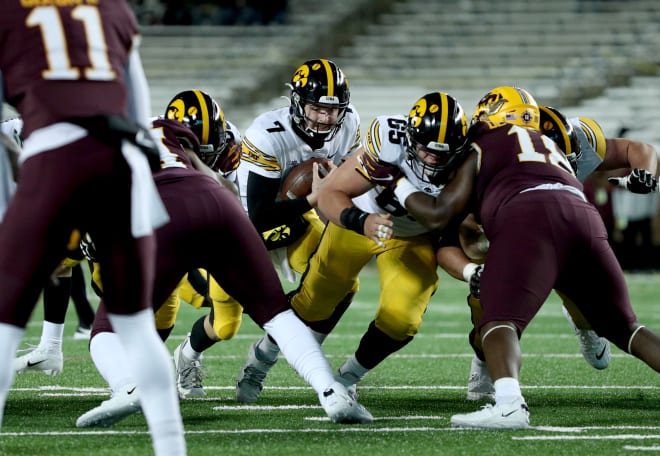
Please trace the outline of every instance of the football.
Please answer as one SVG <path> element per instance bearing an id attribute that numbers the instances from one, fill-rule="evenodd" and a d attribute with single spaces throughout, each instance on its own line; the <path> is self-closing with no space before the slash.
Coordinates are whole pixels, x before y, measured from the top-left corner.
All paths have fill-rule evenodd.
<path id="1" fill-rule="evenodd" d="M 331 168 L 329 164 L 329 160 L 322 158 L 311 158 L 292 168 L 284 175 L 280 191 L 280 196 L 282 200 L 294 199 L 306 196 L 311 193 L 313 177 L 313 163 L 319 163 L 319 173 L 320 177 L 324 177 L 329 173 Z"/>

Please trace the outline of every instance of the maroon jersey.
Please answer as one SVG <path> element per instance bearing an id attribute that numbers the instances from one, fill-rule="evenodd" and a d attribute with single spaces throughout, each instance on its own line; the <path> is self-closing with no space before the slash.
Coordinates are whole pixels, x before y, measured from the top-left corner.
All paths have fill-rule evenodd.
<path id="1" fill-rule="evenodd" d="M 488 225 L 492 224 L 493 218 L 499 209 L 522 191 L 544 184 L 560 184 L 573 187 L 581 191 L 583 186 L 574 176 L 572 169 L 563 152 L 548 138 L 535 131 L 514 125 L 507 125 L 490 131 L 485 124 L 478 132 L 478 139 L 474 142 L 480 156 L 477 183 L 477 196 L 481 221 L 488 236 Z"/>
<path id="2" fill-rule="evenodd" d="M 3 0 L 0 18 L 0 70 L 3 78 L 6 100 L 20 112 L 24 122 L 23 134 L 26 139 L 34 130 L 71 117 L 85 117 L 100 114 L 125 115 L 127 110 L 127 93 L 124 84 L 124 76 L 129 54 L 138 31 L 136 19 L 125 0 L 81 0 L 77 6 L 56 6 L 57 2 L 39 7 L 40 2 L 26 2 L 19 0 Z M 74 86 L 76 97 L 71 95 Z M 11 43 L 22 43 L 18 47 Z"/>
<path id="3" fill-rule="evenodd" d="M 152 133 L 155 139 L 160 141 L 163 147 L 159 147 L 161 166 L 163 171 L 159 171 L 158 175 L 167 169 L 184 168 L 193 168 L 192 162 L 181 145 L 181 141 L 187 142 L 194 148 L 196 144 L 199 149 L 199 141 L 195 134 L 188 127 L 177 121 L 162 119 L 157 119 L 152 122 Z"/>

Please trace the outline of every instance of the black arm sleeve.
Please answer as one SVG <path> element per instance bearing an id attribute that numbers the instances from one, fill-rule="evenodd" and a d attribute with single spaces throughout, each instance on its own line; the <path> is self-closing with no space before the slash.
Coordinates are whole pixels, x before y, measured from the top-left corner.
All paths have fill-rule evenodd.
<path id="1" fill-rule="evenodd" d="M 254 173 L 250 172 L 248 177 L 247 188 L 247 202 L 248 214 L 252 222 L 259 232 L 263 232 L 282 225 L 290 225 L 303 214 L 312 208 L 306 198 L 299 198 L 292 200 L 279 200 L 277 197 L 280 185 L 280 179 L 267 178 Z"/>

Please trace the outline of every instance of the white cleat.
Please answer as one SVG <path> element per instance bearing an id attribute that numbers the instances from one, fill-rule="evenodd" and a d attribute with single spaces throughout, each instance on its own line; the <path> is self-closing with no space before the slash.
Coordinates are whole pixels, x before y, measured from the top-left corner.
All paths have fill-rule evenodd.
<path id="1" fill-rule="evenodd" d="M 607 368 L 611 360 L 611 348 L 608 340 L 602 337 L 598 336 L 594 330 L 586 329 L 581 329 L 576 326 L 566 308 L 562 306 L 563 313 L 573 328 L 578 338 L 580 350 L 585 360 L 594 368 L 600 370 Z"/>
<path id="2" fill-rule="evenodd" d="M 332 422 L 340 424 L 367 424 L 373 422 L 374 418 L 369 411 L 355 400 L 351 398 L 346 388 L 340 382 L 335 382 L 332 386 L 319 395 L 319 399 L 326 413 Z"/>
<path id="3" fill-rule="evenodd" d="M 260 358 L 257 346 L 259 342 L 257 341 L 250 346 L 248 353 L 248 358 L 245 365 L 242 367 L 237 380 L 236 395 L 238 401 L 244 403 L 253 403 L 257 401 L 263 389 L 264 381 L 270 369 L 276 364 L 278 357 L 271 361 Z"/>
<path id="4" fill-rule="evenodd" d="M 529 428 L 529 410 L 523 399 L 519 398 L 509 403 L 492 405 L 488 404 L 478 411 L 466 414 L 461 414 L 453 415 L 450 420 L 452 427 L 474 429 L 509 429 L 513 430 L 518 429 L 525 429 Z"/>
<path id="5" fill-rule="evenodd" d="M 83 326 L 78 326 L 76 330 L 73 335 L 73 339 L 76 340 L 90 340 L 91 334 L 91 328 L 81 327 Z"/>
<path id="6" fill-rule="evenodd" d="M 101 405 L 87 412 L 79 417 L 76 422 L 76 427 L 80 428 L 91 427 L 108 427 L 130 415 L 141 411 L 139 396 L 136 386 L 132 385 L 126 385 L 109 399 L 101 403 Z"/>
<path id="7" fill-rule="evenodd" d="M 51 350 L 44 348 L 38 346 L 27 354 L 14 359 L 14 369 L 16 373 L 31 372 L 42 372 L 47 375 L 52 376 L 57 376 L 63 371 L 63 355 L 61 349 Z"/>
<path id="8" fill-rule="evenodd" d="M 175 350 L 173 355 L 176 373 L 177 387 L 180 399 L 195 397 L 202 397 L 206 396 L 202 382 L 202 369 L 201 358 L 198 360 L 188 359 L 182 352 L 182 347 L 189 342 L 189 335 Z"/>
<path id="9" fill-rule="evenodd" d="M 467 400 L 472 401 L 490 400 L 494 401 L 495 392 L 493 383 L 489 373 L 485 362 L 481 361 L 478 357 L 474 356 L 471 363 L 471 368 L 468 381 Z"/>

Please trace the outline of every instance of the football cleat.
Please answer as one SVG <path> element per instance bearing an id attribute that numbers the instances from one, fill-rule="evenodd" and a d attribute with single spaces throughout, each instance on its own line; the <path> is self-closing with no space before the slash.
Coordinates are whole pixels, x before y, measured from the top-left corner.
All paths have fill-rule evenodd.
<path id="1" fill-rule="evenodd" d="M 74 331 L 73 339 L 76 340 L 89 340 L 91 335 L 91 328 L 88 327 L 78 326 L 75 332 Z"/>
<path id="2" fill-rule="evenodd" d="M 197 360 L 190 359 L 184 356 L 182 349 L 185 344 L 189 343 L 190 335 L 188 335 L 182 344 L 175 349 L 173 357 L 176 373 L 177 387 L 180 399 L 195 397 L 202 397 L 206 396 L 202 383 L 202 372 L 201 357 Z"/>
<path id="3" fill-rule="evenodd" d="M 236 389 L 236 396 L 238 401 L 244 403 L 255 403 L 262 392 L 265 379 L 269 371 L 275 364 L 278 358 L 271 360 L 263 359 L 263 353 L 257 349 L 260 340 L 251 345 L 248 352 L 248 358 L 241 370 L 238 377 Z"/>
<path id="4" fill-rule="evenodd" d="M 346 388 L 339 382 L 335 382 L 329 388 L 319 395 L 319 399 L 323 408 L 330 419 L 333 423 L 344 424 L 367 424 L 373 422 L 374 418 L 368 410 L 351 397 Z"/>
<path id="5" fill-rule="evenodd" d="M 361 380 L 355 375 L 351 372 L 342 372 L 340 367 L 335 375 L 335 380 L 345 386 L 350 398 L 355 401 L 358 399 L 357 383 Z"/>
<path id="6" fill-rule="evenodd" d="M 63 355 L 60 348 L 54 349 L 45 348 L 38 346 L 26 354 L 14 359 L 14 369 L 16 373 L 31 372 L 42 372 L 47 375 L 52 376 L 57 376 L 63 371 Z"/>
<path id="7" fill-rule="evenodd" d="M 478 411 L 466 414 L 461 414 L 453 415 L 450 420 L 452 427 L 460 428 L 479 429 L 525 429 L 529 427 L 529 410 L 523 398 L 519 398 L 511 402 L 502 404 L 487 404 Z"/>
<path id="8" fill-rule="evenodd" d="M 597 335 L 596 332 L 590 329 L 581 329 L 576 326 L 572 318 L 566 308 L 562 306 L 563 313 L 573 328 L 578 339 L 580 350 L 585 360 L 594 368 L 600 370 L 607 368 L 611 360 L 611 348 L 608 340 Z"/>
<path id="9" fill-rule="evenodd" d="M 476 356 L 474 356 L 471 363 L 471 367 L 468 382 L 467 394 L 466 398 L 470 401 L 493 400 L 495 392 L 493 382 L 487 368 L 486 363 L 482 361 Z"/>
<path id="10" fill-rule="evenodd" d="M 128 416 L 141 411 L 141 409 L 138 391 L 135 385 L 129 384 L 122 388 L 109 399 L 101 403 L 101 405 L 87 412 L 79 417 L 76 422 L 76 427 L 80 428 L 89 427 L 109 427 Z"/>

